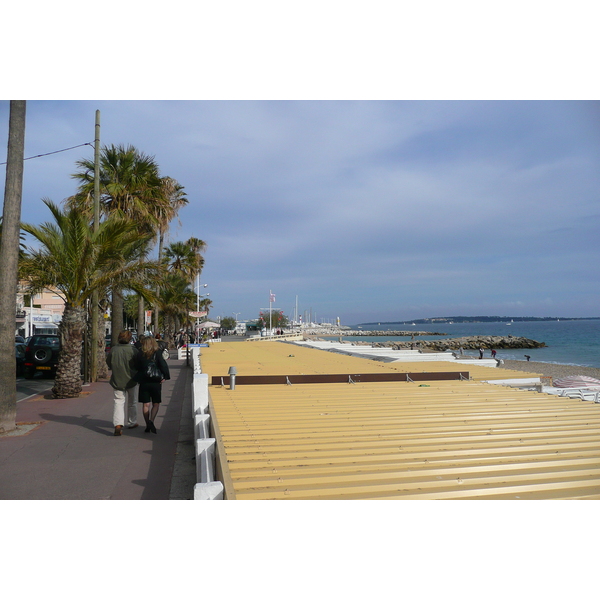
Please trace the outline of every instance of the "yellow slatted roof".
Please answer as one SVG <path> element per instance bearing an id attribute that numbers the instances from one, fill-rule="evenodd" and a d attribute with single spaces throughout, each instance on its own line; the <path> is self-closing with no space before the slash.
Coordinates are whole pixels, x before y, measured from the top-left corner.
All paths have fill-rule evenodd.
<path id="1" fill-rule="evenodd" d="M 600 498 L 600 405 L 576 400 L 477 382 L 444 381 L 427 383 L 385 382 L 352 384 L 240 385 L 234 390 L 219 386 L 210 386 L 210 407 L 223 465 L 227 498 L 238 499 L 501 499 Z M 251 356 L 237 353 L 250 345 L 230 343 L 202 354 L 202 369 L 209 372 L 235 364 L 241 374 L 241 365 L 251 370 Z M 290 353 L 310 364 L 313 359 L 292 346 L 272 343 L 258 353 L 261 372 L 272 374 L 267 358 L 280 368 Z M 340 369 L 340 359 L 358 360 L 363 373 L 369 365 L 389 369 L 391 365 L 304 348 L 317 361 L 320 374 Z M 237 364 L 222 360 L 225 355 L 237 357 Z M 278 353 L 273 346 L 284 346 Z"/>
<path id="2" fill-rule="evenodd" d="M 433 372 L 468 371 L 472 379 L 481 380 L 531 378 L 540 374 L 520 372 L 504 369 L 485 367 L 449 361 L 435 361 L 387 363 L 281 342 L 258 343 L 224 342 L 201 349 L 202 370 L 212 376 L 226 376 L 230 366 L 236 366 L 238 375 L 281 375 L 334 373 L 343 374 L 391 372 Z"/>

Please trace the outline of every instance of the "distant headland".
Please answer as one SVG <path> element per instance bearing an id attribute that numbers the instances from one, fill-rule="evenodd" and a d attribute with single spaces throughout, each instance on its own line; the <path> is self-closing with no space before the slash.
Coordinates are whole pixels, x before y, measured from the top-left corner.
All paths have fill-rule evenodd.
<path id="1" fill-rule="evenodd" d="M 498 316 L 450 316 L 448 317 L 440 317 L 417 319 L 403 321 L 360 323 L 354 327 L 358 327 L 387 325 L 408 325 L 417 324 L 422 325 L 441 324 L 464 323 L 517 322 L 556 321 L 572 321 L 595 320 L 600 320 L 600 317 L 520 317 Z"/>

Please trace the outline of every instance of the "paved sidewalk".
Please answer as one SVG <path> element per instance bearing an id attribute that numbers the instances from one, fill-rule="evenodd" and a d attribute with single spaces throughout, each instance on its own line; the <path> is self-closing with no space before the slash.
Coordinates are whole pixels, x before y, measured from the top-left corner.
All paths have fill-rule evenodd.
<path id="1" fill-rule="evenodd" d="M 122 437 L 114 437 L 112 424 L 113 390 L 106 380 L 84 387 L 83 396 L 75 399 L 46 399 L 41 394 L 17 403 L 17 423 L 40 423 L 23 436 L 0 435 L 0 499 L 134 499 L 192 499 L 195 480 L 195 467 L 193 461 L 193 428 L 191 412 L 191 383 L 194 373 L 183 361 L 169 360 L 171 379 L 163 383 L 162 402 L 156 421 L 157 434 L 145 433 L 141 407 L 138 403 L 138 428 L 131 429 L 124 428 Z"/>

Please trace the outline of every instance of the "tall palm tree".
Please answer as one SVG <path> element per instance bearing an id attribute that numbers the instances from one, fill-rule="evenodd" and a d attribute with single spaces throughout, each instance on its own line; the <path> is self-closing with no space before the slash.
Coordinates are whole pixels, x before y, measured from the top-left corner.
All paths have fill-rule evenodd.
<path id="1" fill-rule="evenodd" d="M 154 157 L 141 152 L 133 146 L 111 145 L 102 148 L 100 159 L 100 208 L 103 215 L 120 214 L 136 222 L 141 233 L 155 233 L 170 211 L 170 199 L 164 195 L 164 184 L 159 173 L 159 169 Z M 67 200 L 67 205 L 88 212 L 92 211 L 92 196 L 94 184 L 94 160 L 82 159 L 76 163 L 80 170 L 72 176 L 80 182 L 77 194 Z M 117 288 L 112 288 L 112 301 L 111 330 L 113 343 L 115 343 L 119 332 L 123 327 L 123 302 L 122 291 Z M 149 238 L 146 243 L 151 243 Z"/>
<path id="2" fill-rule="evenodd" d="M 165 249 L 164 254 L 169 270 L 178 272 L 191 283 L 204 266 L 204 258 L 199 254 L 206 249 L 206 243 L 196 238 L 191 238 L 185 242 L 175 242 L 171 244 Z"/>
<path id="3" fill-rule="evenodd" d="M 3 218 L 5 227 L 0 244 L 0 281 L 2 281 L 2 293 L 0 297 L 0 337 L 4 351 L 0 361 L 0 433 L 14 430 L 16 426 L 16 389 L 14 373 L 15 363 L 14 337 L 19 249 L 19 229 L 23 180 L 23 162 L 25 137 L 26 101 L 13 99 L 10 103 L 9 132 L 7 155 L 6 182 L 4 195 Z"/>
<path id="4" fill-rule="evenodd" d="M 165 335 L 165 340 L 171 348 L 174 346 L 174 335 L 180 321 L 185 319 L 190 306 L 195 302 L 195 295 L 189 287 L 189 281 L 176 272 L 171 272 L 166 276 L 162 285 L 158 303 L 163 317 L 163 323 Z"/>
<path id="5" fill-rule="evenodd" d="M 198 270 L 198 263 L 197 254 L 184 242 L 178 241 L 172 243 L 164 249 L 164 257 L 170 271 L 176 272 L 180 275 L 190 284 Z"/>
<path id="6" fill-rule="evenodd" d="M 158 230 L 158 254 L 159 260 L 162 259 L 164 242 L 164 237 L 169 227 L 170 222 L 177 216 L 180 209 L 188 203 L 184 189 L 176 180 L 170 177 L 162 177 L 161 193 L 169 202 L 169 209 L 164 211 L 162 215 L 159 219 Z M 159 305 L 154 306 L 154 325 L 155 331 L 159 331 Z"/>
<path id="7" fill-rule="evenodd" d="M 188 200 L 184 191 L 184 187 L 171 177 L 162 177 L 160 193 L 168 202 L 167 206 L 163 207 L 163 212 L 159 215 L 158 224 L 158 244 L 159 256 L 161 256 L 164 243 L 164 237 L 172 220 L 178 215 L 180 209 L 184 206 L 188 204 Z"/>
<path id="8" fill-rule="evenodd" d="M 176 273 L 186 280 L 188 285 L 192 285 L 196 276 L 201 272 L 204 264 L 204 258 L 200 255 L 200 251 L 206 249 L 206 243 L 201 240 L 192 237 L 185 242 L 175 242 L 169 245 L 165 250 L 164 254 L 167 267 L 171 272 Z M 187 303 L 185 317 L 186 327 L 189 327 L 189 313 L 190 303 Z M 208 306 L 213 302 L 206 299 L 200 304 Z M 195 296 L 193 300 L 198 300 Z M 192 302 L 190 306 L 195 306 Z"/>
<path id="9" fill-rule="evenodd" d="M 185 243 L 192 248 L 192 249 L 196 254 L 200 254 L 206 250 L 206 242 L 194 237 L 190 237 Z"/>
<path id="10" fill-rule="evenodd" d="M 33 289 L 49 287 L 58 291 L 66 304 L 59 330 L 62 346 L 53 392 L 55 397 L 78 397 L 82 388 L 80 370 L 82 341 L 85 325 L 86 305 L 95 290 L 103 293 L 110 287 L 126 287 L 141 291 L 160 280 L 160 266 L 155 262 L 144 261 L 149 233 L 141 234 L 137 224 L 112 214 L 101 223 L 96 233 L 91 226 L 89 216 L 74 207 L 63 211 L 49 200 L 44 200 L 55 220 L 38 226 L 23 223 L 22 228 L 40 243 L 40 249 L 31 249 L 21 265 L 21 273 Z"/>
<path id="11" fill-rule="evenodd" d="M 160 213 L 168 206 L 168 201 L 161 197 L 161 180 L 158 166 L 154 157 L 141 152 L 133 146 L 113 145 L 102 147 L 100 155 L 100 212 L 105 215 L 120 211 L 138 222 L 144 229 L 157 227 Z M 76 162 L 79 171 L 71 176 L 80 182 L 77 194 L 67 200 L 69 204 L 87 212 L 92 210 L 91 196 L 93 192 L 94 180 L 94 160 L 82 159 Z"/>

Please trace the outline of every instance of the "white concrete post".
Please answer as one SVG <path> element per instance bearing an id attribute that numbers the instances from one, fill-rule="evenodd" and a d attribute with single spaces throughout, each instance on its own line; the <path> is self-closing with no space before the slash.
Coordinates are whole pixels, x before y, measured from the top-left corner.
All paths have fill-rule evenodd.
<path id="1" fill-rule="evenodd" d="M 192 402 L 193 404 L 193 415 L 206 413 L 208 409 L 208 400 L 209 396 L 208 391 L 208 374 L 198 373 L 193 376 Z"/>
<path id="2" fill-rule="evenodd" d="M 201 350 L 199 347 L 196 347 L 192 348 L 192 360 L 193 370 L 194 374 L 202 372 L 201 368 L 200 359 Z"/>
<path id="3" fill-rule="evenodd" d="M 216 440 L 213 438 L 208 438 L 204 439 L 195 439 L 196 455 L 196 463 L 197 483 L 206 483 L 214 481 L 215 452 Z"/>
<path id="4" fill-rule="evenodd" d="M 194 416 L 195 426 L 195 439 L 205 439 L 209 437 L 210 427 L 210 418 L 211 418 L 209 414 L 197 414 Z"/>
<path id="5" fill-rule="evenodd" d="M 194 500 L 224 500 L 224 485 L 219 481 L 200 484 L 196 484 L 194 488 Z"/>

